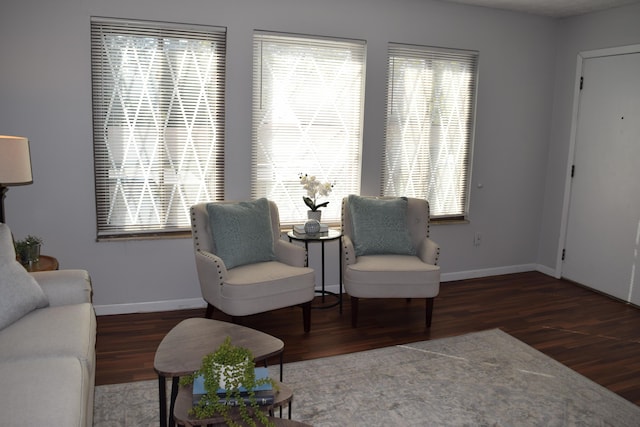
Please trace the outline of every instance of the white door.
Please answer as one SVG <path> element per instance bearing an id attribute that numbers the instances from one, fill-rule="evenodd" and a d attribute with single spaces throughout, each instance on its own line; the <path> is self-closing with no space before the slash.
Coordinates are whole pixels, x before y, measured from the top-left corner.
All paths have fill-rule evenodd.
<path id="1" fill-rule="evenodd" d="M 590 58 L 583 60 L 582 72 L 584 84 L 580 94 L 579 109 L 575 143 L 574 176 L 572 180 L 565 247 L 565 257 L 562 269 L 563 277 L 624 300 L 640 304 L 640 262 L 639 258 L 640 218 L 640 53 Z"/>

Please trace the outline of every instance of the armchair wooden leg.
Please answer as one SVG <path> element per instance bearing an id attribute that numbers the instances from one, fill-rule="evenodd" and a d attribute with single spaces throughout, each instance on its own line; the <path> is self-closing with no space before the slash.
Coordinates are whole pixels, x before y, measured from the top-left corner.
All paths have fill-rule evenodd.
<path id="1" fill-rule="evenodd" d="M 434 298 L 426 298 L 426 328 L 430 328 L 432 320 L 433 308 L 434 302 Z"/>
<path id="2" fill-rule="evenodd" d="M 357 327 L 357 319 L 358 315 L 359 299 L 356 297 L 351 296 L 351 309 L 352 315 L 351 319 L 352 327 L 355 328 Z"/>
<path id="3" fill-rule="evenodd" d="M 306 333 L 310 332 L 310 328 L 311 306 L 311 302 L 307 302 L 307 303 L 302 304 L 303 316 L 304 332 Z"/>
<path id="4" fill-rule="evenodd" d="M 214 309 L 214 307 L 210 304 L 208 304 L 206 310 L 205 317 L 209 319 L 211 319 L 213 315 Z"/>

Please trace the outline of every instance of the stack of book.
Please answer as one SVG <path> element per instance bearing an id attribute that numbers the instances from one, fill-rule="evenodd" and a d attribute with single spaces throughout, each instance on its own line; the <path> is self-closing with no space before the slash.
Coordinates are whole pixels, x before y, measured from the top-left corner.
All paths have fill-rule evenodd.
<path id="1" fill-rule="evenodd" d="M 258 405 L 273 405 L 275 398 L 275 392 L 270 381 L 252 388 L 255 398 Z M 231 406 L 235 406 L 239 405 L 239 399 L 243 400 L 245 404 L 250 405 L 249 390 L 241 386 L 239 389 L 240 394 L 239 398 L 234 396 L 228 397 L 227 390 L 221 388 L 217 389 L 215 394 L 219 402 Z M 204 377 L 202 375 L 195 377 L 193 384 L 193 405 L 197 404 L 203 396 L 207 393 L 204 382 Z M 255 367 L 255 376 L 256 380 L 268 378 L 268 369 L 265 367 Z M 213 398 L 212 393 L 208 397 Z"/>
<path id="2" fill-rule="evenodd" d="M 300 224 L 298 225 L 294 225 L 293 227 L 293 231 L 297 234 L 306 234 L 306 232 L 304 228 L 304 224 Z M 327 232 L 328 230 L 328 225 L 326 224 L 322 224 L 321 222 L 320 227 L 320 233 Z"/>

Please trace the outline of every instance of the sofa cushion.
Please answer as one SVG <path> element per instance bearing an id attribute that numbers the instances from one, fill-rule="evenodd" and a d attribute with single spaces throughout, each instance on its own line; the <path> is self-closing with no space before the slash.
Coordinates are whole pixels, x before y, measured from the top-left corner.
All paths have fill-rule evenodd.
<path id="1" fill-rule="evenodd" d="M 4 328 L 16 321 L 37 308 L 48 306 L 48 300 L 41 288 L 32 276 L 14 259 L 0 259 L 0 329 Z"/>
<path id="2" fill-rule="evenodd" d="M 220 291 L 225 313 L 235 316 L 242 316 L 291 306 L 308 302 L 314 298 L 315 280 L 315 274 L 313 269 L 306 267 L 295 267 L 276 261 L 260 263 L 240 266 L 228 272 L 225 282 Z"/>
<path id="3" fill-rule="evenodd" d="M 310 290 L 312 296 L 315 285 L 315 274 L 312 268 L 291 266 L 280 262 L 275 261 L 267 263 L 241 266 L 228 274 L 221 292 L 223 296 L 234 299 L 261 298 L 279 294 L 284 295 L 294 290 L 305 289 Z"/>
<path id="4" fill-rule="evenodd" d="M 347 292 L 353 296 L 361 298 L 408 298 L 433 297 L 439 294 L 440 274 L 440 267 L 422 262 L 417 256 L 399 255 L 372 255 L 359 257 L 358 262 L 347 266 L 344 273 L 344 280 Z"/>
<path id="5" fill-rule="evenodd" d="M 269 202 L 265 197 L 258 200 L 235 203 L 211 203 L 207 205 L 212 236 L 216 249 L 216 253 L 224 262 L 227 269 L 242 265 L 260 262 L 271 261 L 275 259 L 275 255 L 273 247 L 274 238 L 272 228 Z"/>
<path id="6" fill-rule="evenodd" d="M 415 249 L 412 244 L 407 222 L 407 198 L 403 197 L 386 199 L 380 199 L 350 195 L 348 199 L 353 232 L 353 242 L 356 256 L 382 254 L 392 254 L 415 255 Z"/>
<path id="7" fill-rule="evenodd" d="M 73 357 L 30 359 L 6 362 L 0 360 L 0 376 L 2 383 L 0 390 L 0 411 L 2 415 L 0 426 L 47 426 L 86 427 L 90 420 L 86 404 L 88 394 L 93 393 L 91 376 L 81 361 Z"/>
<path id="8" fill-rule="evenodd" d="M 70 356 L 84 361 L 92 372 L 95 355 L 96 320 L 92 305 L 87 303 L 63 306 L 42 308 L 31 312 L 18 321 L 0 331 L 0 360 L 18 360 L 28 358 L 63 356 Z"/>

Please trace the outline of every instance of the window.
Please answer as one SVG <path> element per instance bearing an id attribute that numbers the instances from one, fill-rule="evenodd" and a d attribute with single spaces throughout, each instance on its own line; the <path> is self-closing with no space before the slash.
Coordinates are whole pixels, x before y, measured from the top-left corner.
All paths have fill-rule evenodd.
<path id="1" fill-rule="evenodd" d="M 299 223 L 307 218 L 307 208 L 302 199 L 305 193 L 298 179 L 300 173 L 314 175 L 323 182 L 335 183 L 333 191 L 325 201 L 330 201 L 329 205 L 322 209 L 322 222 L 340 222 L 341 197 L 360 191 L 360 179 L 365 68 L 365 45 L 363 41 L 342 40 L 300 36 L 282 35 L 256 32 L 254 39 L 252 196 L 266 197 L 278 203 L 281 223 L 286 224 Z"/>
<path id="2" fill-rule="evenodd" d="M 197 202 L 224 199 L 224 131 L 225 29 L 95 18 L 91 20 L 94 148 L 98 237 L 106 237 L 180 231 L 189 229 L 189 207 Z"/>
<path id="3" fill-rule="evenodd" d="M 464 218 L 468 212 L 468 193 L 472 145 L 478 54 L 471 51 L 445 50 L 434 48 L 389 44 L 387 118 L 382 187 L 382 195 L 415 197 L 429 200 L 432 218 Z"/>

